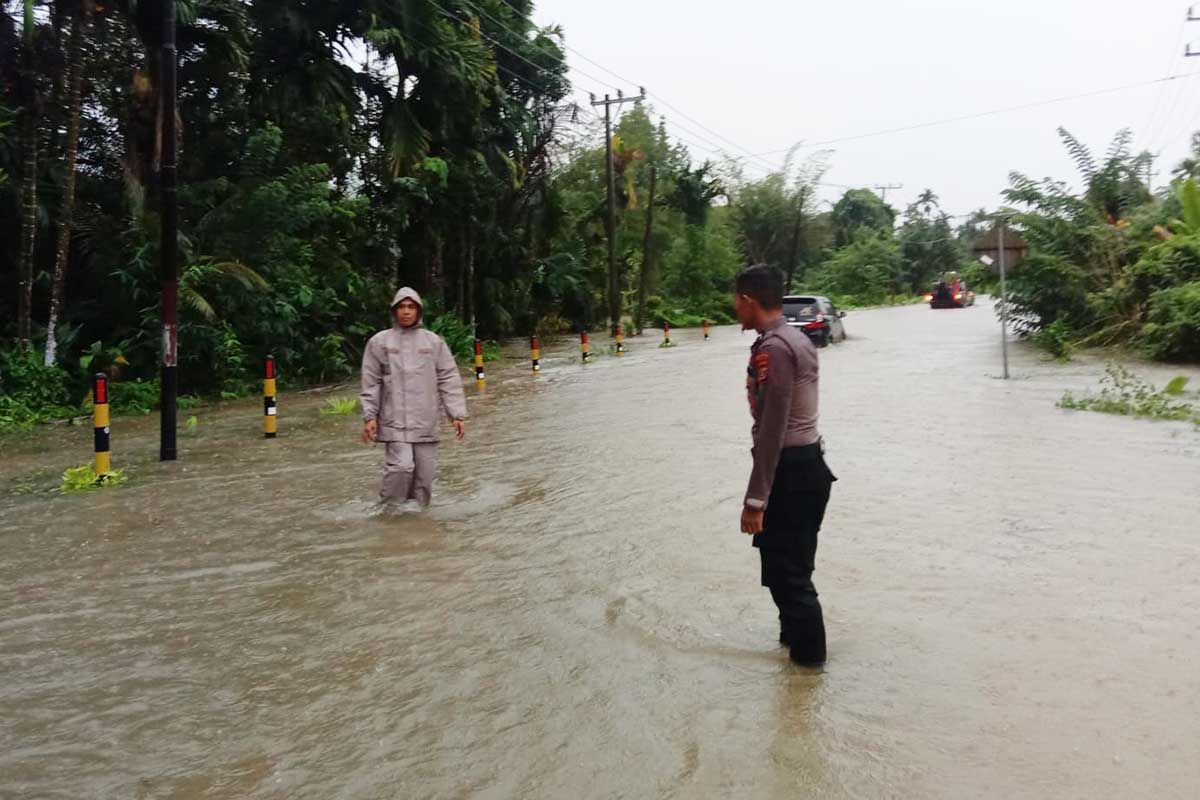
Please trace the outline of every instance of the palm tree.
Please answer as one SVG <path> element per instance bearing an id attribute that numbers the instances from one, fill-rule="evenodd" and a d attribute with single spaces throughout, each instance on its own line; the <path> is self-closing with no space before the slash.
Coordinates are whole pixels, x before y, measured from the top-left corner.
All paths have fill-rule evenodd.
<path id="1" fill-rule="evenodd" d="M 202 293 L 206 286 L 217 279 L 226 279 L 235 281 L 248 291 L 268 292 L 271 286 L 260 274 L 250 267 L 238 261 L 219 261 L 209 258 L 201 258 L 183 270 L 179 283 L 179 298 L 182 305 L 195 311 L 208 322 L 213 322 L 219 317 L 213 303 Z"/>
<path id="2" fill-rule="evenodd" d="M 668 203 L 683 214 L 688 224 L 692 226 L 703 226 L 706 222 L 713 200 L 724 195 L 725 191 L 718 180 L 712 176 L 713 165 L 708 160 L 694 170 L 686 166 L 675 179 L 675 187 L 668 199 Z"/>
<path id="3" fill-rule="evenodd" d="M 73 229 L 75 198 L 76 170 L 81 122 L 84 49 L 95 4 L 94 0 L 82 0 L 70 13 L 71 25 L 66 83 L 67 97 L 67 137 L 65 147 L 63 191 L 56 248 L 56 257 L 51 289 L 45 353 L 45 366 L 56 364 L 57 354 L 56 329 L 62 309 L 67 265 Z"/>
<path id="4" fill-rule="evenodd" d="M 940 207 L 939 199 L 932 189 L 927 188 L 917 198 L 914 205 L 921 208 L 923 212 L 927 217 L 932 215 L 933 209 L 941 210 Z"/>

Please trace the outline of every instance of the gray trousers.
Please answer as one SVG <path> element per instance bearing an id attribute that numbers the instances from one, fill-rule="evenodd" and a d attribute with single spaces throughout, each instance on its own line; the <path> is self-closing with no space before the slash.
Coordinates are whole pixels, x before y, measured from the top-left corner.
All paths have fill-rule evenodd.
<path id="1" fill-rule="evenodd" d="M 386 442 L 386 458 L 380 497 L 386 502 L 402 503 L 408 500 L 416 500 L 422 507 L 429 506 L 437 465 L 438 443 L 420 443 Z"/>

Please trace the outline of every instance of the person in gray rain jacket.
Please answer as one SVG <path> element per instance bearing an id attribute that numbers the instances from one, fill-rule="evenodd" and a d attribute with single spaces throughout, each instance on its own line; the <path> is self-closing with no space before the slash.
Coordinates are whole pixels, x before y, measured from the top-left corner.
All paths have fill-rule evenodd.
<path id="1" fill-rule="evenodd" d="M 369 340 L 363 355 L 360 398 L 364 420 L 363 443 L 380 442 L 385 444 L 386 456 L 381 493 L 384 503 L 396 504 L 415 499 L 422 507 L 429 506 L 436 469 L 441 416 L 443 412 L 452 422 L 458 439 L 465 438 L 466 403 L 460 374 L 452 352 L 440 336 L 422 327 L 423 306 L 419 293 L 405 286 L 396 293 L 391 308 L 394 327 L 378 333 Z"/>

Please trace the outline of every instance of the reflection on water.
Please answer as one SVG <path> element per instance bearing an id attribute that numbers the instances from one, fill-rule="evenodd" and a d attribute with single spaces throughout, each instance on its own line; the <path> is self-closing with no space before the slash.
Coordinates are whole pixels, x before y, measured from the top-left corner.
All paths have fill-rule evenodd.
<path id="1" fill-rule="evenodd" d="M 751 336 L 723 328 L 705 345 L 698 332 L 676 331 L 672 351 L 634 340 L 628 357 L 578 365 L 571 341 L 547 349 L 543 375 L 531 377 L 518 350 L 471 402 L 470 439 L 445 445 L 434 507 L 427 513 L 381 514 L 373 502 L 382 451 L 355 444 L 355 420 L 319 417 L 324 395 L 282 396 L 279 440 L 262 441 L 253 402 L 200 412 L 177 465 L 155 463 L 155 419 L 116 420 L 113 459 L 134 478 L 127 488 L 80 498 L 43 493 L 62 469 L 87 460 L 90 431 L 66 428 L 4 445 L 0 484 L 0 795 L 5 797 L 274 798 L 477 797 L 1192 797 L 1200 780 L 1200 646 L 1199 435 L 1185 426 L 1061 412 L 1053 404 L 1063 390 L 1092 387 L 1103 366 L 1086 360 L 1054 366 L 1017 347 L 1013 382 L 998 381 L 999 342 L 986 308 L 944 313 L 908 307 L 850 315 L 851 341 L 823 352 L 823 426 L 837 483 L 815 575 L 829 624 L 831 661 L 823 674 L 793 668 L 775 642 L 775 615 L 736 517 L 748 466 L 748 420 L 740 381 Z"/>

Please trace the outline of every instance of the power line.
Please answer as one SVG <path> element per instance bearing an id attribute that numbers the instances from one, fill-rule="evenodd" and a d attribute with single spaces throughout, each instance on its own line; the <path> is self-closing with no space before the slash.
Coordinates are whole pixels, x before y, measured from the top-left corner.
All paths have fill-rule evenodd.
<path id="1" fill-rule="evenodd" d="M 736 150 L 743 152 L 747 157 L 758 159 L 772 172 L 777 171 L 777 166 L 758 158 L 754 153 L 713 130 L 673 105 L 659 94 L 652 92 L 645 92 L 648 96 L 656 98 L 662 105 L 691 122 L 714 137 L 725 142 Z M 624 84 L 640 85 L 640 83 L 624 77 L 564 43 L 563 48 L 618 79 Z M 473 9 L 513 35 L 521 39 L 523 43 L 531 44 L 518 32 L 494 17 L 471 0 L 461 0 L 464 4 Z M 565 66 L 582 74 L 601 85 L 606 85 L 607 81 L 598 79 L 578 68 L 571 65 L 563 58 L 556 53 L 543 49 L 542 52 Z M 720 150 L 724 150 L 723 146 L 717 144 L 703 135 L 685 128 L 692 135 L 709 142 Z M 677 123 L 673 123 L 678 127 L 684 127 Z"/>
<path id="2" fill-rule="evenodd" d="M 1200 75 L 1200 71 L 1172 75 L 1150 80 L 1028 103 L 998 108 L 991 110 L 880 130 L 868 133 L 840 137 L 819 141 L 804 145 L 805 149 L 833 144 L 876 137 L 948 124 L 1050 105 L 1134 89 Z M 773 155 L 789 151 L 793 148 L 783 148 L 756 154 L 762 156 Z"/>
<path id="3" fill-rule="evenodd" d="M 473 9 L 503 29 L 520 39 L 523 44 L 533 47 L 568 69 L 577 72 L 582 75 L 602 86 L 609 86 L 609 82 L 598 78 L 570 64 L 553 52 L 540 47 L 527 39 L 518 32 L 497 19 L 490 14 L 466 0 L 462 0 L 464 4 Z M 548 71 L 545 67 L 534 63 L 521 54 L 501 43 L 487 34 L 480 31 L 479 35 L 500 48 L 528 64 L 541 71 Z M 427 0 L 445 16 L 453 21 L 466 24 L 466 22 L 447 10 L 435 0 Z"/>
<path id="4" fill-rule="evenodd" d="M 662 104 L 695 123 L 716 137 L 730 143 L 747 155 L 735 156 L 716 142 L 673 120 L 667 120 L 667 125 L 683 131 L 708 145 L 704 146 L 675 132 L 674 137 L 690 148 L 728 160 L 741 162 L 744 167 L 759 169 L 764 176 L 780 172 L 780 166 L 766 160 L 713 131 L 670 104 L 659 95 L 647 92 L 646 96 L 657 97 Z M 569 70 L 576 72 L 601 85 L 607 85 L 606 81 L 570 64 L 559 54 L 529 41 L 517 31 L 469 0 L 461 0 L 464 4 L 478 13 L 525 44 L 538 50 Z M 494 45 L 540 71 L 547 72 L 546 68 L 531 61 L 524 56 L 486 33 L 480 32 L 481 36 Z M 565 48 L 606 72 L 619 78 L 618 74 L 564 44 Z M 450 20 L 463 24 L 467 23 L 447 10 L 435 0 L 428 1 Z M 864 187 L 817 181 L 815 185 L 846 190 Z M 511 70 L 504 70 L 533 88 L 537 88 Z M 602 119 L 599 115 L 582 106 L 577 106 L 582 110 L 588 111 L 598 120 Z M 635 81 L 623 79 L 628 83 L 636 85 Z M 504 69 L 501 65 L 497 64 L 497 68 Z"/>
<path id="5" fill-rule="evenodd" d="M 1170 74 L 1171 69 L 1178 57 L 1179 49 L 1183 43 L 1185 30 L 1188 20 L 1186 16 L 1180 21 L 1176 42 L 1169 54 L 1163 72 L 1164 76 Z M 1151 144 L 1150 134 L 1153 126 L 1157 119 L 1167 88 L 1165 84 L 1157 93 L 1155 103 L 1144 127 L 1147 145 Z"/>

